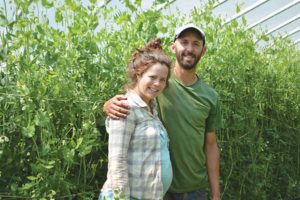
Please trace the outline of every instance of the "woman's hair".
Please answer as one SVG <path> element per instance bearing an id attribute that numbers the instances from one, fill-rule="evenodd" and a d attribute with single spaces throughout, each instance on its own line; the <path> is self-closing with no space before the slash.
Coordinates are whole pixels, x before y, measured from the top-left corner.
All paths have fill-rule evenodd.
<path id="1" fill-rule="evenodd" d="M 137 81 L 137 77 L 140 76 L 149 69 L 153 65 L 158 63 L 164 65 L 168 67 L 168 73 L 167 80 L 169 79 L 171 70 L 172 62 L 170 58 L 166 55 L 162 48 L 160 39 L 152 39 L 145 45 L 144 49 L 136 49 L 135 53 L 133 55 L 130 60 L 127 71 L 129 77 L 131 81 L 127 87 L 132 88 L 136 85 Z"/>

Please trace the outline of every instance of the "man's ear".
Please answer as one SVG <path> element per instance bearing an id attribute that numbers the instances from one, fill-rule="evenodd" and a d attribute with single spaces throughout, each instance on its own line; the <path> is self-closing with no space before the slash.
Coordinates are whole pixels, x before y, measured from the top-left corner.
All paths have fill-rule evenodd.
<path id="1" fill-rule="evenodd" d="M 203 47 L 201 54 L 202 57 L 206 52 L 206 47 Z"/>
<path id="2" fill-rule="evenodd" d="M 175 42 L 173 42 L 169 47 L 173 54 L 174 52 L 175 54 L 175 47 L 176 49 L 175 44 Z"/>

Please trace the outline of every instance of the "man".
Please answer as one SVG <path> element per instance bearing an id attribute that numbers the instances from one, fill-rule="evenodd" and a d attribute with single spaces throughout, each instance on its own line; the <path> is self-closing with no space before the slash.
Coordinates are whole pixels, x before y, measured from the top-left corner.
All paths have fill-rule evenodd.
<path id="1" fill-rule="evenodd" d="M 188 24 L 178 29 L 175 33 L 174 41 L 171 45 L 171 50 L 176 56 L 176 61 L 174 70 L 168 85 L 161 95 L 157 97 L 160 111 L 160 117 L 170 137 L 170 153 L 173 170 L 173 180 L 170 188 L 165 198 L 167 200 L 197 200 L 206 199 L 205 190 L 208 186 L 209 181 L 213 200 L 220 200 L 219 181 L 219 149 L 217 143 L 217 139 L 216 130 L 222 128 L 222 123 L 220 111 L 219 98 L 215 90 L 206 84 L 201 79 L 196 73 L 196 65 L 205 53 L 205 35 L 201 30 L 193 24 Z M 116 118 L 125 117 L 128 112 L 128 108 L 122 103 L 123 97 L 119 95 L 104 104 L 104 111 L 111 117 Z"/>

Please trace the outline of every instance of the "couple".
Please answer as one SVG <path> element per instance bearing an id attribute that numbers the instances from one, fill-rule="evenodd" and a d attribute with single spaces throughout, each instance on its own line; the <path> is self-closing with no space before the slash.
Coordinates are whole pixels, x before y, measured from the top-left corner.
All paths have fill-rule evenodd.
<path id="1" fill-rule="evenodd" d="M 201 80 L 196 73 L 196 65 L 205 53 L 205 35 L 199 28 L 192 24 L 188 24 L 176 30 L 171 49 L 176 56 L 175 68 L 171 70 L 171 61 L 162 50 L 159 40 L 152 40 L 142 49 L 138 49 L 133 56 L 128 66 L 128 75 L 132 82 L 125 96 L 117 96 L 105 103 L 104 110 L 109 116 L 106 121 L 106 128 L 109 135 L 109 158 L 107 180 L 102 188 L 99 199 L 117 199 L 118 194 L 120 199 L 138 199 L 195 200 L 206 199 L 206 189 L 209 181 L 213 200 L 220 200 L 219 181 L 219 149 L 217 143 L 216 131 L 222 127 L 219 100 L 218 94 Z M 168 149 L 170 137 L 170 153 Z"/>

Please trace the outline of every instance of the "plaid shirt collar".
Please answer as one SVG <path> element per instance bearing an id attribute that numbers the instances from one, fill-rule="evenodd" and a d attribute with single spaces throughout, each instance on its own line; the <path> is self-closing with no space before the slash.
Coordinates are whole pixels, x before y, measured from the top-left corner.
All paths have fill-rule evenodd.
<path id="1" fill-rule="evenodd" d="M 156 116 L 157 116 L 157 104 L 155 99 L 150 100 L 150 105 L 148 106 L 134 90 L 128 90 L 126 95 L 132 100 L 132 104 L 135 106 L 147 109 L 151 114 L 151 112 L 150 108 L 152 108 L 153 112 L 153 115 Z"/>

